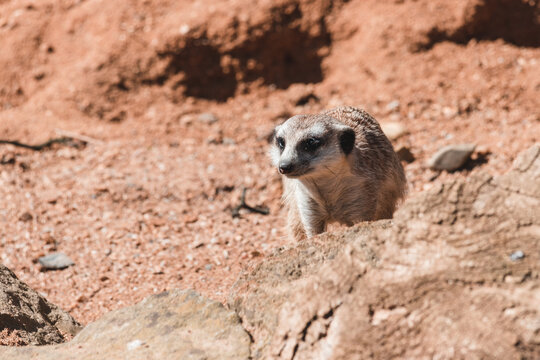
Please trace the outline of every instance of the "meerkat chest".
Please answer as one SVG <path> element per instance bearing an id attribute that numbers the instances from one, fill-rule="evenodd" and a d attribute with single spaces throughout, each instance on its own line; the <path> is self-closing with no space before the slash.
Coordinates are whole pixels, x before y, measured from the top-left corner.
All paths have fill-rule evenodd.
<path id="1" fill-rule="evenodd" d="M 329 222 L 338 222 L 344 224 L 351 225 L 359 221 L 370 219 L 370 208 L 374 208 L 370 202 L 370 198 L 375 199 L 374 194 L 370 194 L 366 179 L 353 175 L 346 175 L 346 176 L 318 179 L 308 184 L 304 184 L 304 201 L 308 201 L 322 213 Z"/>

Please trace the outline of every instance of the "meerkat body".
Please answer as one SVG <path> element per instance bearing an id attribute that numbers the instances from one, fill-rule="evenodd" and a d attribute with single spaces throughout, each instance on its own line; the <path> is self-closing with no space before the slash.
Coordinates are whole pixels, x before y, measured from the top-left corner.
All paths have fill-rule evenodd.
<path id="1" fill-rule="evenodd" d="M 404 196 L 406 184 L 403 168 L 389 140 L 384 134 L 376 120 L 366 112 L 352 107 L 341 107 L 314 115 L 296 115 L 275 129 L 274 144 L 271 150 L 271 156 L 274 164 L 284 176 L 284 201 L 288 209 L 288 226 L 292 236 L 298 240 L 324 232 L 328 223 L 336 222 L 350 226 L 355 223 L 392 217 L 398 201 Z"/>

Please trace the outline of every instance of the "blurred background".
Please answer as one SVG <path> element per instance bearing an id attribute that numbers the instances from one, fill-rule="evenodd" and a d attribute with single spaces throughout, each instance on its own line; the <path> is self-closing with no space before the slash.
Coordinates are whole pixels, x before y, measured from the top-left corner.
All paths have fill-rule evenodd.
<path id="1" fill-rule="evenodd" d="M 149 294 L 176 287 L 193 288 L 214 299 L 223 300 L 241 269 L 261 262 L 274 248 L 288 243 L 283 227 L 285 220 L 280 206 L 281 182 L 268 160 L 268 138 L 274 126 L 295 114 L 312 113 L 340 105 L 358 106 L 370 112 L 382 125 L 403 159 L 411 196 L 438 183 L 484 171 L 495 175 L 507 171 L 516 155 L 540 139 L 540 2 L 535 0 L 357 0 L 347 1 L 301 0 L 261 1 L 241 0 L 222 1 L 0 0 L 0 139 L 35 144 L 66 137 L 73 139 L 38 151 L 0 144 L 0 260 L 24 281 L 86 324 L 107 311 L 135 303 Z M 441 147 L 466 143 L 477 147 L 457 171 L 431 170 L 427 162 Z M 57 251 L 67 255 L 75 264 L 61 271 L 45 272 L 37 259 Z M 236 209 L 244 188 L 248 205 L 269 207 L 269 216 Z"/>

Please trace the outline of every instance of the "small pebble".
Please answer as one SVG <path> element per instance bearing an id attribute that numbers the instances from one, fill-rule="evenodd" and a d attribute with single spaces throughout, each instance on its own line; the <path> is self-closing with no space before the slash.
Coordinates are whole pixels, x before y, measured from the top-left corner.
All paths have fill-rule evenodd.
<path id="1" fill-rule="evenodd" d="M 206 264 L 205 266 L 205 270 L 209 271 L 212 270 L 213 266 L 212 264 Z"/>
<path id="2" fill-rule="evenodd" d="M 137 339 L 130 342 L 126 345 L 128 351 L 130 351 L 134 350 L 142 345 L 144 343 L 140 340 Z"/>
<path id="3" fill-rule="evenodd" d="M 457 115 L 458 113 L 457 109 L 456 109 L 449 107 L 443 107 L 442 110 L 443 115 L 447 118 L 449 119 Z"/>
<path id="4" fill-rule="evenodd" d="M 31 214 L 28 212 L 24 212 L 19 218 L 20 221 L 27 222 L 32 220 L 33 218 L 32 214 Z"/>
<path id="5" fill-rule="evenodd" d="M 184 24 L 180 26 L 179 31 L 180 34 L 183 35 L 187 34 L 190 30 L 190 26 L 186 24 Z"/>
<path id="6" fill-rule="evenodd" d="M 513 261 L 517 261 L 522 259 L 526 256 L 525 255 L 522 250 L 518 250 L 510 255 L 510 260 Z"/>
<path id="7" fill-rule="evenodd" d="M 218 121 L 218 119 L 213 113 L 209 113 L 209 112 L 207 113 L 203 113 L 198 116 L 198 120 L 203 123 L 210 124 L 212 124 Z"/>
<path id="8" fill-rule="evenodd" d="M 383 122 L 385 123 L 381 123 L 381 127 L 386 136 L 391 140 L 395 140 L 407 133 L 407 128 L 406 130 L 405 126 L 398 122 Z"/>
<path id="9" fill-rule="evenodd" d="M 396 151 L 396 153 L 397 155 L 400 160 L 408 163 L 412 163 L 415 159 L 415 158 L 411 151 L 407 147 L 403 146 Z"/>
<path id="10" fill-rule="evenodd" d="M 222 141 L 223 144 L 226 145 L 235 145 L 236 143 L 234 139 L 226 137 L 224 137 Z"/>
<path id="11" fill-rule="evenodd" d="M 476 145 L 474 144 L 458 144 L 456 145 L 450 145 L 445 147 L 441 149 L 436 153 L 432 156 L 428 163 L 429 167 L 434 170 L 440 170 L 453 171 L 458 169 L 462 167 L 470 157 L 475 149 Z"/>
<path id="12" fill-rule="evenodd" d="M 58 253 L 53 253 L 39 258 L 38 260 L 41 265 L 44 269 L 51 270 L 59 270 L 64 269 L 74 264 L 73 260 L 63 253 L 57 252 Z"/>
<path id="13" fill-rule="evenodd" d="M 192 248 L 195 249 L 203 247 L 206 244 L 202 241 L 196 241 L 192 244 Z"/>
<path id="14" fill-rule="evenodd" d="M 387 112 L 392 112 L 398 110 L 400 106 L 400 102 L 397 100 L 395 100 L 388 103 L 385 108 Z"/>

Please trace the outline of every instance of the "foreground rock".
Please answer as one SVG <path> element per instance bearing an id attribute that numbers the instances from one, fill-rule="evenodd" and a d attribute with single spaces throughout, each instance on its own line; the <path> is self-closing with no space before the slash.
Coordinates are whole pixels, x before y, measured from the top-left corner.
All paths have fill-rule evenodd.
<path id="1" fill-rule="evenodd" d="M 535 146 L 519 157 L 509 174 L 497 177 L 481 175 L 443 185 L 416 198 L 408 200 L 396 214 L 393 224 L 386 222 L 362 225 L 340 233 L 326 235 L 277 253 L 251 273 L 243 276 L 231 291 L 230 304 L 237 311 L 253 338 L 252 353 L 254 358 L 319 359 L 459 358 L 540 359 L 540 211 L 540 146 Z M 513 261 L 509 257 L 518 250 L 527 255 Z"/>
<path id="2" fill-rule="evenodd" d="M 205 299 L 192 291 L 182 291 L 176 290 L 148 297 L 137 305 L 109 313 L 100 320 L 85 327 L 71 342 L 61 345 L 41 347 L 6 348 L 0 350 L 0 358 L 4 360 L 13 359 L 21 360 L 26 359 L 54 360 L 69 359 L 240 359 L 249 359 L 249 337 L 240 324 L 239 319 L 232 311 L 228 311 L 219 303 Z"/>
<path id="3" fill-rule="evenodd" d="M 73 336 L 82 328 L 70 315 L 47 300 L 18 279 L 8 268 L 0 264 L 0 330 L 3 331 L 3 336 L 10 338 L 10 343 L 21 345 L 37 345 L 61 343 L 65 341 L 64 335 Z"/>

